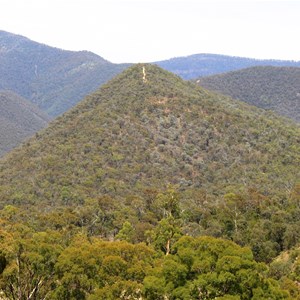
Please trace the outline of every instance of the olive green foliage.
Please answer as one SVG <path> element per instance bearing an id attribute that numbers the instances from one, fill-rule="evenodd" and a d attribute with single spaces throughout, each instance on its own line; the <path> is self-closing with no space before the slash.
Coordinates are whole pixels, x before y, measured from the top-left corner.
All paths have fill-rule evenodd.
<path id="1" fill-rule="evenodd" d="M 0 224 L 7 229 L 1 231 L 1 243 L 0 250 L 1 256 L 0 289 L 3 296 L 3 294 L 9 299 L 42 299 L 48 295 L 55 285 L 53 278 L 55 271 L 55 265 L 59 256 L 63 249 L 63 244 L 61 234 L 53 231 L 41 232 L 35 232 L 25 225 L 17 224 L 11 225 L 7 222 Z"/>
<path id="2" fill-rule="evenodd" d="M 14 147 L 18 145 L 26 138 L 31 136 L 39 130 L 47 125 L 51 118 L 44 113 L 27 100 L 9 91 L 0 91 L 0 156 Z"/>
<path id="3" fill-rule="evenodd" d="M 80 227 L 90 235 L 96 235 L 109 239 L 114 238 L 117 233 L 117 239 L 137 242 L 148 240 L 156 243 L 157 248 L 169 253 L 173 243 L 183 234 L 196 235 L 209 235 L 229 238 L 243 245 L 250 245 L 257 260 L 269 261 L 283 250 L 292 248 L 298 242 L 299 212 L 299 128 L 269 113 L 203 90 L 192 83 L 185 82 L 176 76 L 153 65 L 137 65 L 125 71 L 70 111 L 55 121 L 46 129 L 27 142 L 24 146 L 9 154 L 0 163 L 0 202 L 2 206 L 11 205 L 31 210 L 31 217 L 25 221 L 32 223 L 37 222 L 36 227 L 44 228 L 76 230 Z M 143 66 L 146 73 L 146 81 L 143 75 Z M 167 188 L 172 183 L 175 189 Z M 34 209 L 39 212 L 35 218 Z"/>
<path id="4" fill-rule="evenodd" d="M 168 256 L 143 243 L 133 244 L 122 241 L 111 242 L 79 233 L 70 236 L 66 232 L 60 231 L 34 232 L 31 227 L 7 221 L 3 219 L 0 234 L 2 241 L 0 248 L 0 283 L 1 295 L 10 299 L 76 299 L 80 300 L 89 299 L 171 299 L 215 299 L 221 297 L 221 299 L 291 299 L 289 288 L 281 288 L 278 281 L 269 278 L 266 271 L 268 267 L 261 263 L 256 263 L 249 248 L 243 248 L 229 241 L 207 237 L 194 238 L 190 237 L 183 237 L 176 242 L 172 251 Z"/>
<path id="5" fill-rule="evenodd" d="M 282 287 L 289 290 L 291 295 L 295 299 L 300 299 L 299 291 L 300 289 L 299 285 L 300 277 L 300 265 L 299 261 L 300 251 L 299 247 L 296 247 L 290 250 L 282 252 L 279 256 L 274 259 L 270 265 L 269 274 L 275 279 L 280 281 Z"/>
<path id="6" fill-rule="evenodd" d="M 162 299 L 284 299 L 298 296 L 296 277 L 275 277 L 271 268 L 269 278 L 267 265 L 282 251 L 291 249 L 297 245 L 300 231 L 299 128 L 273 115 L 258 109 L 206 91 L 155 66 L 139 64 L 128 69 L 62 116 L 22 146 L 4 157 L 0 162 L 0 187 L 1 249 L 0 253 L 1 289 L 8 298 L 31 299 Z"/>
<path id="7" fill-rule="evenodd" d="M 219 92 L 258 107 L 273 111 L 279 114 L 292 119 L 298 122 L 300 121 L 300 95 L 299 91 L 300 87 L 300 67 L 276 67 L 266 66 L 264 67 L 254 67 L 230 72 L 213 76 L 201 78 L 197 81 L 200 85 L 208 89 Z"/>
<path id="8" fill-rule="evenodd" d="M 247 58 L 213 54 L 195 54 L 190 56 L 182 57 L 178 57 L 162 61 L 156 62 L 156 64 L 165 69 L 178 75 L 184 79 L 195 79 L 199 77 L 209 76 L 212 75 L 231 71 L 250 67 L 255 66 L 289 66 L 300 67 L 300 62 L 294 61 L 272 60 L 268 60 Z"/>
<path id="9" fill-rule="evenodd" d="M 77 52 L 58 49 L 34 42 L 24 37 L 12 34 L 4 31 L 0 31 L 0 42 L 1 46 L 0 61 L 0 89 L 11 90 L 34 103 L 42 110 L 52 116 L 56 116 L 66 111 L 72 107 L 86 95 L 94 91 L 102 84 L 123 70 L 129 64 L 113 64 L 90 52 L 84 51 Z"/>
<path id="10" fill-rule="evenodd" d="M 142 65 L 137 65 L 125 71 L 69 112 L 56 120 L 45 130 L 32 139 L 23 147 L 7 156 L 0 164 L 0 202 L 4 204 L 26 205 L 31 204 L 46 206 L 68 205 L 79 205 L 92 198 L 105 194 L 118 198 L 141 197 L 146 189 L 162 189 L 169 183 L 179 185 L 180 190 L 190 190 L 201 189 L 211 196 L 222 195 L 228 191 L 241 192 L 254 187 L 266 196 L 277 197 L 283 201 L 288 197 L 290 191 L 299 179 L 299 128 L 285 123 L 274 116 L 266 114 L 262 111 L 205 91 L 155 66 L 146 65 L 147 82 L 143 82 Z"/>
<path id="11" fill-rule="evenodd" d="M 220 299 L 252 299 L 261 299 L 270 297 L 272 299 L 282 299 L 289 298 L 288 292 L 280 291 L 279 284 L 274 281 L 268 279 L 263 275 L 266 269 L 265 265 L 256 263 L 253 259 L 251 251 L 246 248 L 242 248 L 231 242 L 209 237 L 203 237 L 195 239 L 190 237 L 182 237 L 174 246 L 173 254 L 164 258 L 162 262 L 151 270 L 150 276 L 146 276 L 144 280 L 146 299 L 179 299 Z M 261 298 L 257 298 L 258 293 Z"/>

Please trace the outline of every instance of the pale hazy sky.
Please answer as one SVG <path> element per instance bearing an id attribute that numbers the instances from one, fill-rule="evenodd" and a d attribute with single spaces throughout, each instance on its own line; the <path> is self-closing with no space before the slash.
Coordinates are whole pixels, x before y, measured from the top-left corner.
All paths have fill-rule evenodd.
<path id="1" fill-rule="evenodd" d="M 178 56 L 183 56 L 200 53 L 210 53 L 259 58 L 266 58 L 292 60 L 300 60 L 300 0 L 203 0 L 0 0 L 0 29 L 25 36 L 31 39 L 48 45 L 70 50 L 89 50 L 113 62 L 150 62 Z"/>

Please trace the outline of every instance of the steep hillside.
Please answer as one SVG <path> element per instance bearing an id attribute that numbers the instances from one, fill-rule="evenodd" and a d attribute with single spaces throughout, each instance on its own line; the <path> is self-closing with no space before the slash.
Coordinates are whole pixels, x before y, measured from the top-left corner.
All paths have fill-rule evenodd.
<path id="1" fill-rule="evenodd" d="M 240 192 L 250 188 L 256 188 L 266 196 L 286 197 L 287 187 L 292 188 L 299 179 L 299 129 L 263 111 L 206 91 L 189 82 L 185 82 L 176 76 L 155 66 L 149 65 L 137 65 L 125 71 L 57 120 L 22 147 L 13 152 L 1 161 L 0 174 L 0 200 L 3 205 L 9 203 L 23 205 L 31 204 L 42 205 L 76 205 L 82 203 L 88 198 L 106 194 L 121 199 L 130 196 L 140 196 L 145 189 L 164 188 L 168 183 L 179 185 L 181 190 L 201 189 L 215 197 L 231 191 Z"/>
<path id="2" fill-rule="evenodd" d="M 32 135 L 39 130 L 47 125 L 50 120 L 50 118 L 31 103 L 23 98 L 11 92 L 7 91 L 0 91 L 0 156 L 11 149 L 20 144 L 23 140 Z"/>
<path id="3" fill-rule="evenodd" d="M 259 66 L 217 75 L 201 78 L 197 82 L 201 86 L 211 90 L 216 91 L 256 106 L 266 109 L 274 111 L 277 113 L 290 118 L 298 122 L 300 121 L 300 68 L 294 67 L 285 67 Z"/>
<path id="4" fill-rule="evenodd" d="M 124 71 L 18 148 L 12 151 L 0 160 L 0 294 L 6 299 L 96 300 L 101 299 L 281 299 L 291 300 L 300 299 L 298 251 L 282 252 L 297 247 L 300 237 L 300 133 L 297 125 L 273 114 L 225 96 L 208 91 L 191 82 L 187 82 L 157 66 L 138 64 Z M 281 251 L 284 259 L 273 260 Z"/>
<path id="5" fill-rule="evenodd" d="M 190 56 L 182 57 L 178 57 L 163 61 L 156 62 L 157 65 L 180 76 L 184 79 L 194 79 L 200 77 L 212 75 L 222 73 L 254 66 L 295 66 L 300 67 L 300 62 L 294 61 L 270 60 L 261 60 L 249 58 L 226 56 L 227 55 L 205 54 L 196 54 Z"/>
<path id="6" fill-rule="evenodd" d="M 35 103 L 38 107 L 52 116 L 56 116 L 66 111 L 73 106 L 87 94 L 94 91 L 102 84 L 124 69 L 128 65 L 120 64 L 121 65 L 113 64 L 90 52 L 84 51 L 77 52 L 58 49 L 34 42 L 24 37 L 6 32 L 0 30 L 0 89 L 12 90 L 23 97 Z"/>
<path id="7" fill-rule="evenodd" d="M 283 251 L 279 256 L 274 259 L 270 265 L 270 275 L 276 280 L 280 280 L 285 287 L 292 287 L 293 291 L 292 293 L 293 299 L 299 299 L 300 295 L 296 293 L 299 293 L 300 289 L 299 285 L 300 281 L 300 260 L 299 262 L 300 254 L 300 249 L 298 244 L 297 247 L 287 251 Z"/>

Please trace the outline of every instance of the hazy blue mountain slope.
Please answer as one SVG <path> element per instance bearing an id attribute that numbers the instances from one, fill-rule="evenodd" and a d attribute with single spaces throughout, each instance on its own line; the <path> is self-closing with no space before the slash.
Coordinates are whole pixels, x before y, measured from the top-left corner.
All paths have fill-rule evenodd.
<path id="1" fill-rule="evenodd" d="M 46 126 L 50 119 L 48 116 L 28 101 L 12 92 L 6 91 L 0 91 L 0 156 L 6 152 L 10 150 L 21 143 L 25 139 L 33 134 L 37 131 Z"/>
<path id="2" fill-rule="evenodd" d="M 254 66 L 266 65 L 275 66 L 300 66 L 300 62 L 293 61 L 273 60 L 269 59 L 263 60 L 254 59 L 250 58 L 236 57 L 223 55 L 211 54 L 196 54 L 188 56 L 172 58 L 167 60 L 156 62 L 157 65 L 180 76 L 184 79 L 194 79 L 200 77 L 212 75 Z"/>
<path id="3" fill-rule="evenodd" d="M 25 37 L 9 33 L 4 31 L 0 31 L 0 89 L 11 90 L 31 101 L 51 116 L 56 116 L 66 111 L 76 104 L 82 97 L 98 88 L 102 84 L 124 69 L 128 65 L 110 63 L 99 56 L 90 52 L 84 51 L 75 52 L 62 50 L 32 41 Z"/>
<path id="4" fill-rule="evenodd" d="M 230 72 L 212 76 L 197 79 L 198 84 L 208 89 L 213 90 L 259 107 L 273 111 L 279 114 L 290 118 L 298 122 L 300 121 L 300 68 L 296 67 L 283 67 L 259 66 Z"/>

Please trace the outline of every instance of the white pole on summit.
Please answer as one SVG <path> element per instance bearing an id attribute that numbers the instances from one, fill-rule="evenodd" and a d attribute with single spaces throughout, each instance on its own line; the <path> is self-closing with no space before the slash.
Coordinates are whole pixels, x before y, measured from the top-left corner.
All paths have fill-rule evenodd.
<path id="1" fill-rule="evenodd" d="M 147 82 L 146 75 L 146 71 L 144 65 L 143 68 L 143 82 L 146 83 Z"/>

